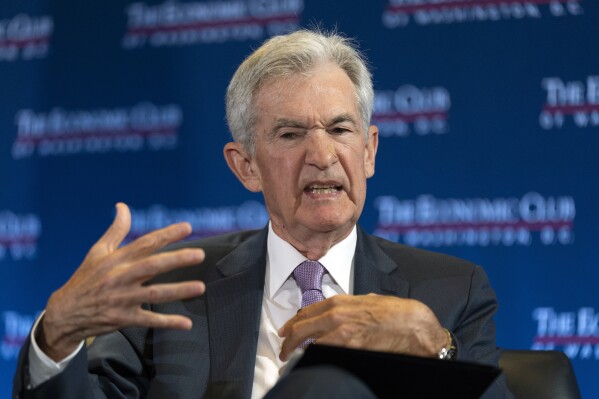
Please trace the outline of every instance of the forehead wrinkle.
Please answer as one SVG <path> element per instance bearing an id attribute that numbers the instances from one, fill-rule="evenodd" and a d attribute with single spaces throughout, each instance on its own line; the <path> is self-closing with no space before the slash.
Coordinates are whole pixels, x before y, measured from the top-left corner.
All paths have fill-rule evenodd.
<path id="1" fill-rule="evenodd" d="M 351 110 L 339 109 L 334 105 L 323 110 L 311 109 L 304 113 L 295 107 L 286 111 L 295 115 L 289 115 L 278 118 L 274 115 L 271 109 L 265 109 L 268 102 L 282 103 L 293 102 L 293 95 L 301 84 L 309 82 L 308 86 L 301 89 L 315 92 L 316 97 L 329 97 L 330 91 L 334 90 L 333 97 L 339 96 L 341 92 L 347 91 L 342 87 L 332 87 L 319 81 L 315 82 L 309 81 L 313 74 L 311 69 L 308 73 L 296 73 L 290 76 L 270 78 L 263 82 L 256 94 L 255 98 L 263 118 L 269 114 L 272 118 L 266 131 L 265 138 L 271 142 L 282 128 L 295 128 L 305 130 L 310 130 L 329 127 L 341 123 L 350 123 L 353 127 L 362 128 L 358 118 L 355 114 L 358 104 L 352 104 Z M 350 92 L 354 91 L 354 87 L 349 87 Z"/>

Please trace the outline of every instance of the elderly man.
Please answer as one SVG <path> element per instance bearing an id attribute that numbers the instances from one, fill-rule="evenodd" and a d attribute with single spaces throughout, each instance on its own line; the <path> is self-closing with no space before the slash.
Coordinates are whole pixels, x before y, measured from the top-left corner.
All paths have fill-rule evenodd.
<path id="1" fill-rule="evenodd" d="M 270 396 L 289 397 L 286 378 L 278 385 L 279 372 L 294 349 L 314 340 L 321 343 L 430 357 L 453 358 L 496 364 L 498 359 L 492 317 L 496 309 L 495 296 L 482 269 L 464 261 L 399 245 L 366 234 L 356 225 L 365 203 L 366 180 L 374 174 L 378 137 L 377 127 L 369 125 L 374 100 L 370 75 L 362 57 L 347 40 L 335 34 L 301 31 L 270 39 L 245 60 L 234 75 L 227 92 L 227 119 L 235 141 L 226 145 L 223 153 L 231 170 L 249 191 L 262 192 L 271 221 L 262 231 L 248 231 L 170 246 L 190 234 L 190 225 L 183 223 L 157 230 L 124 247 L 119 247 L 130 228 L 130 214 L 126 205 L 118 204 L 114 223 L 90 251 L 70 280 L 50 297 L 43 317 L 37 322 L 21 354 L 14 390 L 19 397 L 175 397 L 260 398 L 277 383 Z M 348 375 L 338 374 L 329 391 L 319 387 L 321 396 L 373 396 L 357 381 L 339 384 Z M 486 393 L 490 397 L 510 397 L 501 379 Z M 82 342 L 89 336 L 99 336 L 88 349 Z M 302 383 L 309 398 L 315 396 L 308 383 Z"/>

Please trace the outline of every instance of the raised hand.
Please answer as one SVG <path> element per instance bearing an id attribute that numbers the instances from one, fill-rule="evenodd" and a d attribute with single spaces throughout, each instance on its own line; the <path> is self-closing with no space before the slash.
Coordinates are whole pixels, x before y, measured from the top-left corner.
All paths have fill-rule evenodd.
<path id="1" fill-rule="evenodd" d="M 159 314 L 141 308 L 141 303 L 159 303 L 190 298 L 204 293 L 205 285 L 201 280 L 167 284 L 143 285 L 157 275 L 175 269 L 200 263 L 204 260 L 204 252 L 200 249 L 182 249 L 170 252 L 156 253 L 160 248 L 185 238 L 192 232 L 189 223 L 179 223 L 152 232 L 123 247 L 118 248 L 130 230 L 131 216 L 128 206 L 119 202 L 114 221 L 102 237 L 92 247 L 79 267 L 65 285 L 52 294 L 48 302 L 37 338 L 39 347 L 52 359 L 59 361 L 74 351 L 84 338 L 114 331 L 120 328 L 134 326 L 160 328 L 191 329 L 191 320 L 183 316 Z"/>

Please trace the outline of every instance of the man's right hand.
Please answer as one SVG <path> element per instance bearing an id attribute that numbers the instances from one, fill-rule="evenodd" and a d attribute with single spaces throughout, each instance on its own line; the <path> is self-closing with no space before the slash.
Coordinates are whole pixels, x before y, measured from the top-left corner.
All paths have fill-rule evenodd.
<path id="1" fill-rule="evenodd" d="M 130 230 L 131 216 L 128 206 L 119 202 L 113 223 L 98 242 L 90 249 L 83 262 L 64 286 L 52 294 L 48 302 L 37 339 L 40 349 L 55 361 L 60 361 L 74 351 L 84 338 L 111 332 L 124 327 L 191 329 L 191 320 L 183 316 L 159 314 L 141 308 L 142 303 L 160 303 L 190 298 L 204 294 L 205 286 L 201 280 L 167 284 L 143 285 L 149 280 L 167 271 L 203 262 L 205 254 L 201 249 L 182 249 L 170 252 L 156 253 L 160 248 L 185 238 L 191 233 L 191 226 L 187 223 L 175 224 L 150 233 L 123 247 L 118 248 Z"/>

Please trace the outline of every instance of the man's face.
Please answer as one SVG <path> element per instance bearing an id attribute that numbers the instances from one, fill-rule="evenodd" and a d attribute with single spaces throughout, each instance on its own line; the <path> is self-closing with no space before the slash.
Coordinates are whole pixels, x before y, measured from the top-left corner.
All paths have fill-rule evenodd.
<path id="1" fill-rule="evenodd" d="M 369 128 L 369 140 L 365 139 L 356 99 L 354 86 L 344 71 L 333 64 L 325 64 L 305 74 L 265 82 L 254 99 L 258 115 L 256 126 L 256 151 L 252 161 L 252 167 L 257 175 L 258 187 L 263 192 L 266 204 L 275 232 L 292 244 L 327 235 L 337 242 L 346 237 L 356 223 L 363 208 L 366 192 L 366 179 L 373 175 L 378 133 L 375 126 Z"/>

